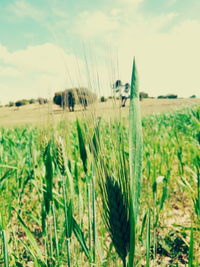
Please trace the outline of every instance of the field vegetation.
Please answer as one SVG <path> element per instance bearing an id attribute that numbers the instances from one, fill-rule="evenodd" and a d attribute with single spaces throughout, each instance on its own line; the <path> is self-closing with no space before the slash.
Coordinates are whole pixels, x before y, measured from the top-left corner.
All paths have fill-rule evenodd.
<path id="1" fill-rule="evenodd" d="M 168 113 L 147 115 L 140 119 L 140 106 L 136 72 L 133 64 L 130 106 L 129 116 L 121 116 L 120 110 L 117 116 L 107 118 L 99 116 L 92 112 L 86 116 L 84 112 L 73 120 L 49 121 L 48 125 L 7 127 L 1 127 L 0 132 L 0 230 L 1 234 L 0 247 L 0 264 L 6 266 L 101 266 L 105 267 L 118 266 L 200 266 L 200 105 L 195 106 Z"/>

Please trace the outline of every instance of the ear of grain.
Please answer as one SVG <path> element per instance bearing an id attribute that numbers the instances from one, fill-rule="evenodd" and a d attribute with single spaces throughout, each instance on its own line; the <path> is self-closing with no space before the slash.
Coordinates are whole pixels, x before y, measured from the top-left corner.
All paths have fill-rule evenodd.
<path id="1" fill-rule="evenodd" d="M 64 146 L 63 139 L 60 137 L 59 137 L 56 143 L 56 151 L 57 149 L 56 158 L 57 164 L 61 174 L 63 182 L 67 188 L 67 195 L 68 200 L 73 198 L 74 189 L 73 188 L 73 178 L 71 172 L 70 172 L 68 164 L 66 164 L 66 159 L 64 153 Z"/>
<path id="2" fill-rule="evenodd" d="M 111 237 L 112 241 L 119 256 L 122 260 L 125 267 L 126 265 L 126 257 L 128 253 L 129 249 L 130 239 L 130 224 L 129 217 L 128 204 L 122 192 L 122 188 L 121 188 L 119 183 L 112 178 L 111 176 L 107 176 L 106 179 L 105 184 L 100 184 L 101 191 L 102 195 L 103 205 L 103 214 L 105 222 Z"/>
<path id="3" fill-rule="evenodd" d="M 129 267 L 134 266 L 135 244 L 135 234 L 136 230 L 135 229 L 137 221 L 139 209 L 140 195 L 141 180 L 142 166 L 142 157 L 143 145 L 142 134 L 141 119 L 139 98 L 139 94 L 137 74 L 135 62 L 134 58 L 132 71 L 131 90 L 130 99 L 129 122 L 129 153 L 130 175 L 130 216 L 131 230 L 130 228 L 131 236 L 130 244 L 129 263 Z"/>
<path id="4" fill-rule="evenodd" d="M 62 175 L 64 176 L 66 174 L 65 161 L 64 156 L 64 152 L 63 143 L 61 137 L 59 137 L 59 138 L 56 145 L 57 153 L 56 158 L 57 160 L 57 164 L 61 174 Z"/>
<path id="5" fill-rule="evenodd" d="M 51 154 L 51 143 L 49 142 L 46 147 L 44 161 L 45 165 L 45 169 L 46 173 L 45 174 L 45 186 L 46 186 L 44 194 L 45 207 L 47 214 L 49 213 L 50 209 L 50 203 L 53 199 L 53 195 L 52 191 L 53 189 L 53 168 Z"/>
<path id="6" fill-rule="evenodd" d="M 78 135 L 79 145 L 80 155 L 83 165 L 84 170 L 87 175 L 87 154 L 85 146 L 85 141 L 84 139 L 82 130 L 78 120 L 77 121 L 77 129 Z"/>

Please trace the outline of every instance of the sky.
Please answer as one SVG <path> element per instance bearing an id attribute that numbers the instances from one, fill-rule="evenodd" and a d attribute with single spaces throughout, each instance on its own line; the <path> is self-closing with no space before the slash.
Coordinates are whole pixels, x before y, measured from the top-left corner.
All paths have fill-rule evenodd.
<path id="1" fill-rule="evenodd" d="M 3 104 L 25 98 L 47 97 L 51 98 L 54 92 L 77 86 L 85 86 L 101 95 L 107 96 L 112 94 L 111 84 L 119 78 L 123 83 L 130 82 L 132 62 L 135 56 L 138 72 L 140 90 L 146 92 L 151 96 L 165 95 L 172 92 L 182 97 L 188 97 L 194 94 L 200 97 L 200 19 L 199 15 L 200 9 L 200 0 L 194 0 L 75 0 L 0 0 L 0 103 Z"/>

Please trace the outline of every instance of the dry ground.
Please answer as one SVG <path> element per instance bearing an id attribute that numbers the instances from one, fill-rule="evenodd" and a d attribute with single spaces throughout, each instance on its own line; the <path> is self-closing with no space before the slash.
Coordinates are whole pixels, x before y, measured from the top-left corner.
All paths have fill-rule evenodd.
<path id="1" fill-rule="evenodd" d="M 13 107 L 4 107 L 0 108 L 0 126 L 9 126 L 29 124 L 29 123 L 36 124 L 43 124 L 49 121 L 58 121 L 62 119 L 66 118 L 70 120 L 74 120 L 77 116 L 79 117 L 83 115 L 86 116 L 93 114 L 100 116 L 106 119 L 116 116 L 120 116 L 125 117 L 128 113 L 129 100 L 125 108 L 119 108 L 120 104 L 120 101 L 109 100 L 109 101 L 102 103 L 96 103 L 89 106 L 87 111 L 83 112 L 79 106 L 76 106 L 76 111 L 72 113 L 73 112 L 64 111 L 58 106 L 51 103 L 44 105 L 34 104 L 23 106 L 19 108 Z M 156 113 L 168 112 L 190 106 L 195 105 L 200 105 L 200 99 L 144 99 L 141 103 L 142 114 L 145 115 Z"/>

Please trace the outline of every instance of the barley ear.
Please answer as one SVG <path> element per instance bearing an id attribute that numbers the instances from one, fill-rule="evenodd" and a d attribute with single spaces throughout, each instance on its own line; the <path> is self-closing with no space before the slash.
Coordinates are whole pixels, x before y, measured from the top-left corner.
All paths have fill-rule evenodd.
<path id="1" fill-rule="evenodd" d="M 122 260 L 125 267 L 126 261 L 126 257 L 128 253 L 130 244 L 130 228 L 129 213 L 127 199 L 124 195 L 120 183 L 110 176 L 107 176 L 106 179 L 105 184 L 101 183 L 100 186 L 102 195 L 103 207 L 103 217 L 108 230 L 112 241 L 117 253 Z"/>

